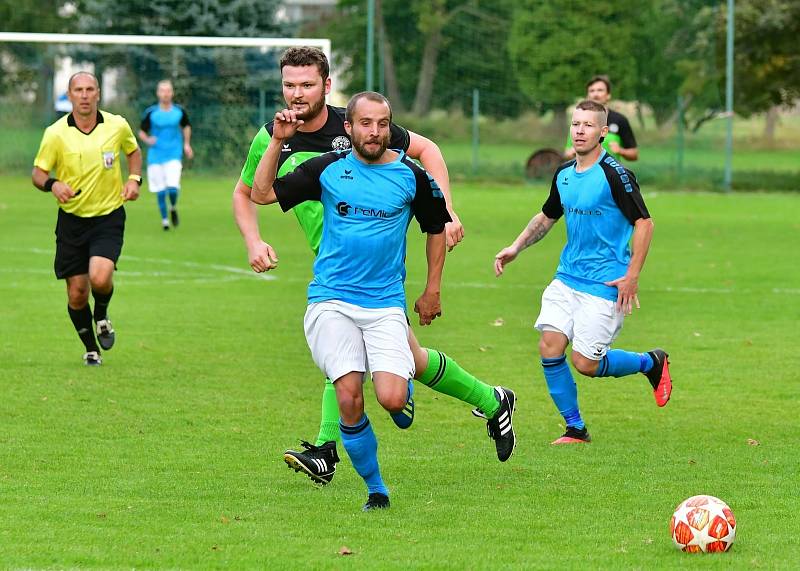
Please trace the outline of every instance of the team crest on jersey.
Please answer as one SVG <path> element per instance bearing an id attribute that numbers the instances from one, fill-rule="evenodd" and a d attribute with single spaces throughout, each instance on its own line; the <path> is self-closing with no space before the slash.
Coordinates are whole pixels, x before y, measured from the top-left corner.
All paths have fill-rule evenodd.
<path id="1" fill-rule="evenodd" d="M 114 165 L 115 154 L 114 151 L 106 151 L 102 153 L 103 159 L 104 168 L 111 169 Z"/>
<path id="2" fill-rule="evenodd" d="M 333 150 L 338 151 L 343 151 L 351 148 L 351 143 L 348 137 L 344 136 L 336 136 L 332 141 L 331 145 Z"/>
<path id="3" fill-rule="evenodd" d="M 609 132 L 614 133 L 618 133 L 619 131 L 619 125 L 615 123 L 608 124 Z"/>

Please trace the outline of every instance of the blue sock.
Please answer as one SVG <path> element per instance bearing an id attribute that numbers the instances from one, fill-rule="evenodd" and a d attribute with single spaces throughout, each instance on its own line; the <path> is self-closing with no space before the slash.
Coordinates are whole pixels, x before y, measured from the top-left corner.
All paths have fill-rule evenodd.
<path id="1" fill-rule="evenodd" d="M 167 190 L 163 190 L 156 193 L 157 195 L 158 206 L 161 216 L 162 220 L 167 220 L 167 203 L 166 203 L 168 191 Z"/>
<path id="2" fill-rule="evenodd" d="M 566 425 L 581 429 L 585 427 L 579 411 L 577 396 L 577 387 L 569 367 L 566 361 L 566 355 L 556 358 L 542 358 L 541 360 L 550 395 L 565 421 Z"/>
<path id="3" fill-rule="evenodd" d="M 174 208 L 177 202 L 178 196 L 178 188 L 172 187 L 170 187 L 166 189 L 166 190 L 168 194 L 171 206 Z"/>
<path id="4" fill-rule="evenodd" d="M 609 350 L 599 363 L 595 377 L 606 377 L 610 376 L 619 377 L 626 376 L 635 373 L 649 371 L 653 366 L 653 361 L 651 356 L 647 353 L 638 353 L 621 350 Z"/>
<path id="5" fill-rule="evenodd" d="M 367 416 L 364 414 L 359 422 L 354 426 L 346 426 L 340 418 L 340 430 L 343 444 L 354 467 L 358 473 L 364 480 L 367 485 L 369 493 L 381 493 L 388 496 L 388 491 L 381 477 L 377 457 L 377 440 Z"/>

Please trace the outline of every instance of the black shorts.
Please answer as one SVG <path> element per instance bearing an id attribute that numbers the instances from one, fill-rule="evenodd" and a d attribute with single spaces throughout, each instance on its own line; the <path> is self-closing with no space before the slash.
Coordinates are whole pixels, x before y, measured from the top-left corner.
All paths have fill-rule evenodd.
<path id="1" fill-rule="evenodd" d="M 56 252 L 54 266 L 56 277 L 62 279 L 76 275 L 89 274 L 89 259 L 93 256 L 100 256 L 111 260 L 116 264 L 122 249 L 126 215 L 122 206 L 106 215 L 83 218 L 59 209 L 55 232 L 56 238 Z"/>

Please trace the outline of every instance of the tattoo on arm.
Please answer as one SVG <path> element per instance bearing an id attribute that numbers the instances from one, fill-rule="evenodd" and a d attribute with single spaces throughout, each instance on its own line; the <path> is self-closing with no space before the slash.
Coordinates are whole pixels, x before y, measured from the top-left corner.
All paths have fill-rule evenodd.
<path id="1" fill-rule="evenodd" d="M 530 222 L 527 227 L 527 236 L 523 243 L 523 248 L 526 248 L 541 240 L 549 231 L 550 227 L 544 223 L 540 216 L 535 216 Z"/>

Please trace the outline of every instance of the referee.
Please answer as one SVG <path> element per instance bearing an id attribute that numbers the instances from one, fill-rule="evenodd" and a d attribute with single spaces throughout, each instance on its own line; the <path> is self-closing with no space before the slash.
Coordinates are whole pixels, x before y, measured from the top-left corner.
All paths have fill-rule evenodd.
<path id="1" fill-rule="evenodd" d="M 124 118 L 98 109 L 100 90 L 97 78 L 89 72 L 78 72 L 69 79 L 68 94 L 74 110 L 46 128 L 35 162 L 32 174 L 33 184 L 44 192 L 52 193 L 58 202 L 59 210 L 55 232 L 56 238 L 55 273 L 57 278 L 66 280 L 68 300 L 68 313 L 86 350 L 83 357 L 85 365 L 101 365 L 100 348 L 107 350 L 113 346 L 116 336 L 106 312 L 113 293 L 113 273 L 122 248 L 125 219 L 124 201 L 138 199 L 141 182 L 142 155 L 129 125 Z M 123 152 L 126 157 L 130 174 L 124 186 L 121 181 L 120 159 Z M 94 313 L 89 306 L 90 288 L 94 299 Z"/>

